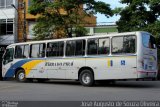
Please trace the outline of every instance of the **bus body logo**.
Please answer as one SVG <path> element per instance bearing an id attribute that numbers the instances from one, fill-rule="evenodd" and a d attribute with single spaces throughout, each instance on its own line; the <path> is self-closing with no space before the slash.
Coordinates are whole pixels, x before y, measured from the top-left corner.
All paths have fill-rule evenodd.
<path id="1" fill-rule="evenodd" d="M 113 60 L 108 60 L 108 67 L 112 67 L 113 65 Z"/>

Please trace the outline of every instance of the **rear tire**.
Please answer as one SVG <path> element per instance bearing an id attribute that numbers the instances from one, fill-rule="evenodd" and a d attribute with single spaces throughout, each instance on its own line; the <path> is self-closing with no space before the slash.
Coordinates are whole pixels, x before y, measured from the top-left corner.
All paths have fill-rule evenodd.
<path id="1" fill-rule="evenodd" d="M 16 80 L 20 82 L 26 82 L 27 79 L 26 78 L 25 71 L 22 69 L 18 70 L 18 72 L 16 74 Z"/>
<path id="2" fill-rule="evenodd" d="M 95 81 L 94 82 L 94 77 L 93 73 L 89 70 L 85 69 L 87 70 L 84 70 L 80 73 L 79 78 L 80 83 L 84 86 L 93 86 Z"/>

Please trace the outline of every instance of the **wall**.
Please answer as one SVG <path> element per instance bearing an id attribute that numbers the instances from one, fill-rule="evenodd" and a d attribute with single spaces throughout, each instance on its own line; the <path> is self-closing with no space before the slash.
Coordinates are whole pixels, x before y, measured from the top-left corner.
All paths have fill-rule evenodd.
<path id="1" fill-rule="evenodd" d="M 16 28 L 15 27 L 17 26 L 15 22 L 15 20 L 16 10 L 12 7 L 5 8 L 7 7 L 3 8 L 0 8 L 0 19 L 13 19 L 13 34 L 9 34 L 3 35 L 0 36 L 0 44 L 4 45 L 8 45 L 15 42 L 16 34 Z M 13 4 L 16 5 L 16 1 L 14 0 L 13 0 Z"/>
<path id="2" fill-rule="evenodd" d="M 88 35 L 92 35 L 105 34 L 114 33 L 118 33 L 117 25 L 104 25 L 102 26 L 90 27 L 86 27 L 87 31 L 88 31 Z"/>

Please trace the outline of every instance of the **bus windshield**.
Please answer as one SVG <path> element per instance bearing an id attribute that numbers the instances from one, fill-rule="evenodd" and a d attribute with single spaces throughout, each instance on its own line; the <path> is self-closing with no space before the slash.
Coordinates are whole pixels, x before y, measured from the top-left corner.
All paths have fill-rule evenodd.
<path id="1" fill-rule="evenodd" d="M 142 39 L 144 47 L 154 49 L 156 49 L 156 42 L 154 37 L 148 34 L 143 34 L 142 38 L 144 39 Z"/>
<path id="2" fill-rule="evenodd" d="M 8 48 L 10 49 L 6 49 L 6 51 L 3 57 L 3 63 L 4 65 L 8 63 L 13 61 L 13 59 L 14 49 L 12 48 Z"/>

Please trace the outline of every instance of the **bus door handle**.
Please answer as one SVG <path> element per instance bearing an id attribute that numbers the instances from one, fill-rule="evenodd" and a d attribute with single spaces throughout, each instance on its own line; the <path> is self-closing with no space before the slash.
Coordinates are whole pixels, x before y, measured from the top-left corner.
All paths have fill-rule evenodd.
<path id="1" fill-rule="evenodd" d="M 138 67 L 134 67 L 132 68 L 136 68 Z"/>

